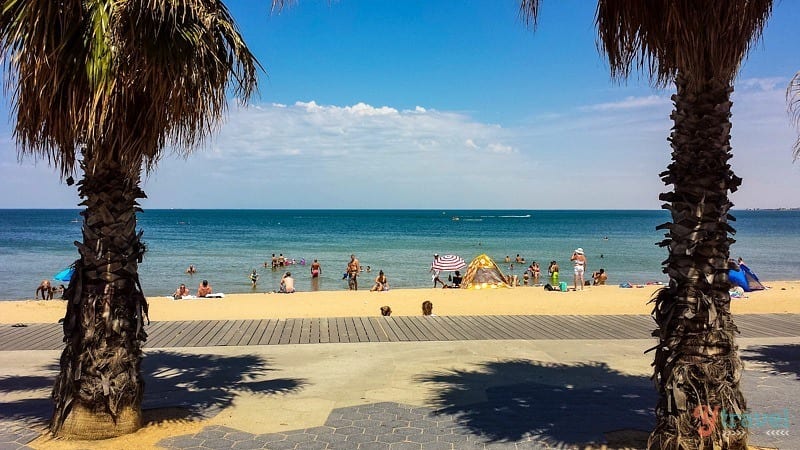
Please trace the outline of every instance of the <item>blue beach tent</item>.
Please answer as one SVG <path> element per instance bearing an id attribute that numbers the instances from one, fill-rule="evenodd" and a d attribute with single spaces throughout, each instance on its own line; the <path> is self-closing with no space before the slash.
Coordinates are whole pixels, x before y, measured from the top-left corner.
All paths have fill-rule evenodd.
<path id="1" fill-rule="evenodd" d="M 75 269 L 73 267 L 69 267 L 56 274 L 54 277 L 55 280 L 68 283 L 70 281 Z"/>
<path id="2" fill-rule="evenodd" d="M 742 264 L 743 265 L 736 265 L 739 269 L 733 268 L 729 269 L 729 279 L 732 286 L 740 286 L 745 292 L 749 292 L 757 290 L 763 290 L 766 288 L 760 282 L 755 274 L 746 265 Z"/>

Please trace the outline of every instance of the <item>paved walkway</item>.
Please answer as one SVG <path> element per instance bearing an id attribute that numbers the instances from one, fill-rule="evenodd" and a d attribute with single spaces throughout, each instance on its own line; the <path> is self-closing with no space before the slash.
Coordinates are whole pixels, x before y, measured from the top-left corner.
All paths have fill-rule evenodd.
<path id="1" fill-rule="evenodd" d="M 201 424 L 195 431 L 152 442 L 142 442 L 140 448 L 201 449 L 265 448 L 270 449 L 356 449 L 583 448 L 584 444 L 634 443 L 641 449 L 654 422 L 652 411 L 656 398 L 650 377 L 652 354 L 641 353 L 652 345 L 652 319 L 646 316 L 495 316 L 491 317 L 415 317 L 173 322 L 153 323 L 142 368 L 147 385 L 143 407 L 147 416 Z M 746 369 L 742 384 L 750 410 L 762 417 L 787 415 L 786 427 L 762 420 L 751 425 L 751 444 L 788 449 L 800 449 L 800 384 L 800 315 L 737 315 Z M 0 335 L 0 450 L 24 448 L 42 433 L 51 411 L 49 392 L 58 369 L 60 327 L 54 325 L 2 326 Z M 274 344 L 313 344 L 260 346 Z"/>

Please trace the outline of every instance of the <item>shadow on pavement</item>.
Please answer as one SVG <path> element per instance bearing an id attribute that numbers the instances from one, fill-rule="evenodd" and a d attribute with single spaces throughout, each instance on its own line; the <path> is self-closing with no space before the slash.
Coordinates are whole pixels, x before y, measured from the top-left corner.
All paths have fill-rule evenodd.
<path id="1" fill-rule="evenodd" d="M 240 355 L 234 356 L 180 353 L 164 351 L 152 351 L 146 353 L 142 361 L 142 370 L 145 382 L 145 392 L 142 407 L 144 411 L 145 421 L 184 420 L 201 417 L 211 417 L 232 404 L 239 392 L 266 395 L 293 392 L 303 388 L 305 380 L 289 378 L 270 378 L 272 370 L 269 366 L 269 361 L 257 355 Z M 32 424 L 43 424 L 49 422 L 52 412 L 51 390 L 59 368 L 57 364 L 50 364 L 38 370 L 52 375 L 20 376 L 7 376 L 0 379 L 0 393 L 19 398 L 0 403 L 0 420 L 19 420 Z"/>
<path id="2" fill-rule="evenodd" d="M 783 344 L 781 345 L 767 345 L 754 347 L 750 347 L 746 350 L 742 351 L 742 360 L 747 361 L 761 363 L 772 369 L 775 373 L 792 374 L 798 379 L 800 379 L 800 344 Z"/>
<path id="3" fill-rule="evenodd" d="M 484 363 L 475 371 L 460 370 L 436 373 L 418 378 L 418 381 L 437 384 L 440 388 L 432 400 L 439 408 L 438 413 L 454 415 L 460 424 L 490 441 L 515 441 L 531 436 L 556 445 L 569 445 L 606 441 L 609 433 L 622 430 L 640 430 L 634 434 L 645 439 L 655 423 L 653 409 L 657 401 L 656 391 L 648 377 L 628 375 L 615 371 L 603 363 L 551 364 L 527 360 L 512 360 Z M 486 394 L 483 399 L 475 398 L 475 391 Z"/>

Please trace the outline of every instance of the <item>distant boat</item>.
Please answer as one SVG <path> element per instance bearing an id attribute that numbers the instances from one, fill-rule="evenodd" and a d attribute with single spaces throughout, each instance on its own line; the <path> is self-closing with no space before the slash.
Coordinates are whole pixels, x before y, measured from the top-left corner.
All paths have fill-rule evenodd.
<path id="1" fill-rule="evenodd" d="M 78 219 L 73 219 L 69 222 L 74 223 L 78 223 L 81 221 Z"/>
<path id="2" fill-rule="evenodd" d="M 461 220 L 460 217 L 456 216 L 454 216 L 450 219 L 453 221 L 457 221 Z"/>

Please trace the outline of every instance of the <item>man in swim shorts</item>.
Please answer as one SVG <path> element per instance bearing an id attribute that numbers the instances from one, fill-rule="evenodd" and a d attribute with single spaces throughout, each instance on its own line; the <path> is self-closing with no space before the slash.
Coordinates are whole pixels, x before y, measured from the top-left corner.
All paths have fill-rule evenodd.
<path id="1" fill-rule="evenodd" d="M 357 277 L 360 271 L 360 265 L 359 261 L 354 254 L 351 254 L 351 259 L 347 266 L 347 273 L 349 281 L 349 290 L 357 290 L 358 285 L 357 282 Z"/>

